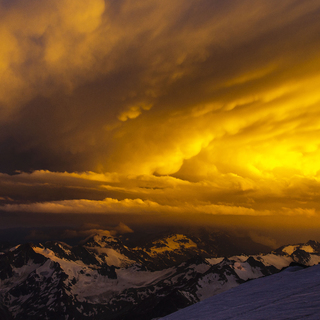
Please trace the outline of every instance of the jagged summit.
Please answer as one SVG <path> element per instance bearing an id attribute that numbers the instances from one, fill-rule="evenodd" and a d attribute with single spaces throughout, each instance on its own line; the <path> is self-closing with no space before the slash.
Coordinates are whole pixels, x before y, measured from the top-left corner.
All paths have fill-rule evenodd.
<path id="1" fill-rule="evenodd" d="M 118 244 L 119 244 L 120 240 L 113 235 L 110 231 L 101 231 L 101 232 L 93 234 L 88 237 L 84 240 L 79 243 L 87 247 L 112 247 Z"/>
<path id="2" fill-rule="evenodd" d="M 312 240 L 310 240 L 305 243 L 301 243 L 292 245 L 288 245 L 282 246 L 274 251 L 275 254 L 284 256 L 288 256 L 292 257 L 295 262 L 303 264 L 316 264 L 318 260 L 318 256 L 320 253 L 320 243 L 316 241 Z"/>
<path id="3" fill-rule="evenodd" d="M 206 236 L 203 240 L 198 235 L 194 237 L 180 233 L 172 233 L 146 241 L 144 246 L 131 247 L 123 243 L 121 239 L 109 232 L 101 232 L 89 237 L 79 245 L 71 246 L 65 243 L 52 241 L 37 245 L 27 244 L 19 245 L 0 252 L 0 300 L 3 312 L 10 315 L 11 319 L 62 319 L 105 319 L 111 317 L 116 320 L 150 319 L 159 317 L 202 300 L 237 286 L 249 280 L 280 272 L 291 264 L 309 266 L 320 263 L 319 243 L 313 240 L 303 244 L 284 246 L 270 253 L 255 255 L 216 256 L 214 238 Z M 206 252 L 205 241 L 210 241 Z M 170 306 L 165 307 L 170 300 Z"/>
<path id="4" fill-rule="evenodd" d="M 292 254 L 297 250 L 302 250 L 311 253 L 320 253 L 320 243 L 316 241 L 312 240 L 310 240 L 305 243 L 301 243 L 292 245 L 286 245 L 282 246 L 276 250 L 274 251 L 278 253 L 284 252 L 283 253 L 291 255 Z"/>

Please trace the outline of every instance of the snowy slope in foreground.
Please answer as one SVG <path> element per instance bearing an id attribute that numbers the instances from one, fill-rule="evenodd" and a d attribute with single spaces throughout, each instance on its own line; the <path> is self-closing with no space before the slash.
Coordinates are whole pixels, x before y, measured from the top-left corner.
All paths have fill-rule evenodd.
<path id="1" fill-rule="evenodd" d="M 197 319 L 206 320 L 212 319 L 217 320 L 234 320 L 239 319 L 254 320 L 271 319 L 275 320 L 294 319 L 302 319 L 315 320 L 320 318 L 320 264 L 306 269 L 301 269 L 297 267 L 290 267 L 280 273 L 255 280 L 250 281 L 228 291 L 210 298 L 160 319 L 165 320 L 193 320 Z"/>

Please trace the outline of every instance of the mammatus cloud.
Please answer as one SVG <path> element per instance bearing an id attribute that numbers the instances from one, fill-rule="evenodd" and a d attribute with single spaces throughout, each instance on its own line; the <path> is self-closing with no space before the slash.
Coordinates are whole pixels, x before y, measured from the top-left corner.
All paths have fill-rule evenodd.
<path id="1" fill-rule="evenodd" d="M 11 109 L 16 108 L 39 93 L 46 95 L 51 94 L 51 90 L 59 89 L 72 90 L 75 85 L 79 85 L 82 81 L 84 73 L 89 73 L 94 64 L 94 53 L 96 49 L 92 45 L 92 36 L 101 24 L 103 13 L 105 9 L 105 3 L 101 0 L 94 0 L 89 4 L 84 1 L 48 1 L 40 3 L 32 0 L 27 2 L 19 1 L 1 1 L 1 21 L 0 25 L 2 38 L 2 44 L 0 52 L 1 58 L 1 78 L 5 80 L 1 89 L 0 96 L 3 107 L 2 112 L 2 117 L 12 114 Z"/>
<path id="2" fill-rule="evenodd" d="M 184 164 L 195 157 L 193 175 L 210 174 L 215 167 L 224 172 L 256 175 L 283 165 L 299 163 L 298 170 L 311 173 L 309 159 L 317 156 L 318 141 L 314 136 L 317 129 L 319 68 L 317 29 L 319 25 L 315 15 L 320 6 L 312 0 L 299 5 L 288 1 L 280 3 L 259 1 L 253 7 L 250 2 L 182 1 L 156 3 L 124 1 L 118 2 L 95 0 L 91 3 L 68 1 L 25 2 L 16 0 L 9 3 L 3 0 L 1 24 L 5 45 L 1 46 L 3 91 L 0 95 L 3 128 L 0 136 L 2 144 L 3 166 L 7 171 L 43 169 L 66 171 L 88 171 L 121 172 L 137 174 L 172 174 L 183 169 Z M 301 160 L 307 153 L 307 161 Z"/>
<path id="3" fill-rule="evenodd" d="M 317 217 L 320 208 L 317 199 L 319 195 L 320 117 L 320 40 L 319 3 L 315 1 L 248 1 L 169 1 L 153 2 L 142 0 L 45 1 L 0 0 L 0 167 L 0 209 L 7 212 L 22 212 L 124 214 L 193 214 L 277 217 Z"/>

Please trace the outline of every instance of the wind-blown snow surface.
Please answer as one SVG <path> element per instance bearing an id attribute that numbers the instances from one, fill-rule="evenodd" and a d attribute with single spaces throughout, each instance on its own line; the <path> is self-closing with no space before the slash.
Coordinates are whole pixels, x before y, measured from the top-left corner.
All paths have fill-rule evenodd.
<path id="1" fill-rule="evenodd" d="M 290 267 L 277 274 L 250 281 L 230 290 L 207 299 L 163 318 L 161 320 L 194 320 L 198 319 L 205 320 L 229 320 L 244 319 L 248 320 L 271 319 L 276 320 L 293 319 L 302 319 L 315 320 L 320 318 L 320 265 L 304 269 L 300 267 Z"/>

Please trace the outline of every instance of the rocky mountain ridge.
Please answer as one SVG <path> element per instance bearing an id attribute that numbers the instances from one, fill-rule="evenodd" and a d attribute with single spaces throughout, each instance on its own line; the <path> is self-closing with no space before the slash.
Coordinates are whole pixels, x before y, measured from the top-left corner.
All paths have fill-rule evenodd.
<path id="1" fill-rule="evenodd" d="M 320 243 L 313 241 L 303 244 L 284 246 L 268 254 L 250 255 L 238 255 L 226 257 L 218 257 L 212 250 L 212 245 L 206 252 L 204 242 L 183 234 L 171 234 L 150 242 L 146 242 L 144 246 L 128 246 L 120 239 L 106 231 L 89 237 L 77 246 L 71 246 L 62 242 L 47 242 L 43 244 L 22 244 L 0 252 L 0 319 L 7 319 L 116 319 L 150 319 L 163 316 L 239 285 L 249 280 L 276 273 L 293 263 L 309 266 L 320 263 Z"/>

